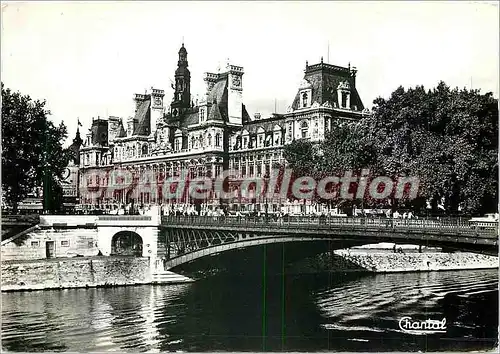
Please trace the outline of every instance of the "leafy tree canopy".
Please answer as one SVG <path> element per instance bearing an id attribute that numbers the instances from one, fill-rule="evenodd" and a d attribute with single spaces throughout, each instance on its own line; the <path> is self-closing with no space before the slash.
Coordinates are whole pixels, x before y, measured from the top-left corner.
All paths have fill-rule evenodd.
<path id="1" fill-rule="evenodd" d="M 51 114 L 45 107 L 46 101 L 33 100 L 27 95 L 23 95 L 18 92 L 13 92 L 2 84 L 2 182 L 3 196 L 6 204 L 11 205 L 14 212 L 17 212 L 18 204 L 37 187 L 43 187 L 43 195 L 44 209 L 54 211 L 61 207 L 62 191 L 61 183 L 63 170 L 67 165 L 69 156 L 67 151 L 63 149 L 62 145 L 67 136 L 67 129 L 63 123 L 56 127 L 47 117 Z"/>
<path id="2" fill-rule="evenodd" d="M 358 171 L 368 167 L 373 175 L 383 175 L 393 178 L 400 176 L 410 176 L 420 178 L 419 198 L 411 201 L 398 201 L 406 206 L 416 209 L 424 207 L 429 200 L 434 210 L 442 201 L 446 211 L 453 215 L 461 207 L 466 213 L 481 213 L 496 211 L 498 202 L 498 102 L 491 93 L 481 94 L 478 90 L 452 89 L 442 82 L 435 88 L 427 91 L 421 86 L 406 90 L 400 87 L 392 93 L 389 99 L 377 98 L 374 102 L 373 114 L 356 122 L 335 123 L 323 142 L 317 145 L 305 140 L 296 141 L 285 148 L 285 157 L 297 176 L 325 174 L 343 175 L 346 170 Z M 374 201 L 363 200 L 369 204 Z"/>

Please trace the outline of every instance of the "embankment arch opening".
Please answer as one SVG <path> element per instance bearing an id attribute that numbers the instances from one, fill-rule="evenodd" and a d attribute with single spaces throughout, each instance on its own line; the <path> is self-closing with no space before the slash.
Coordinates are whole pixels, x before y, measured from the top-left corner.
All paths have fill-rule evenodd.
<path id="1" fill-rule="evenodd" d="M 121 255 L 141 257 L 143 253 L 143 241 L 141 236 L 135 232 L 131 231 L 121 231 L 112 236 L 111 247 L 111 255 Z"/>

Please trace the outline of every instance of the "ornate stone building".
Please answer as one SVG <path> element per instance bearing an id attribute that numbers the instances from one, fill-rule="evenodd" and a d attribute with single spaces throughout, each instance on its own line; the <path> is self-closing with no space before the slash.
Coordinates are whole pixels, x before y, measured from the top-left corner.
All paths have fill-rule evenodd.
<path id="1" fill-rule="evenodd" d="M 244 178 L 254 177 L 268 178 L 273 166 L 284 163 L 283 147 L 296 139 L 321 140 L 330 128 L 333 120 L 357 120 L 367 113 L 356 89 L 356 69 L 322 63 L 311 65 L 306 64 L 305 74 L 291 106 L 285 113 L 263 118 L 258 114 L 250 117 L 243 102 L 243 67 L 228 64 L 223 73 L 205 73 L 206 89 L 200 102 L 193 102 L 190 90 L 190 73 L 188 68 L 187 51 L 183 44 L 179 51 L 178 67 L 175 72 L 175 82 L 172 86 L 174 93 L 172 102 L 167 107 L 164 101 L 165 91 L 152 88 L 148 93 L 135 95 L 136 108 L 134 116 L 128 118 L 124 124 L 121 118 L 115 117 L 93 120 L 92 125 L 80 150 L 80 174 L 85 177 L 80 179 L 80 203 L 85 208 L 108 208 L 134 200 L 140 204 L 162 203 L 157 193 L 145 193 L 136 187 L 126 191 L 108 191 L 104 188 L 97 199 L 92 192 L 109 183 L 105 175 L 93 175 L 85 173 L 91 170 L 127 169 L 139 176 L 144 176 L 148 170 L 158 173 L 165 178 L 181 177 L 181 171 L 188 171 L 189 178 L 204 177 L 215 178 L 225 171 L 230 171 L 229 183 L 234 190 Z M 229 208 L 244 210 L 264 210 L 275 211 L 288 202 L 280 200 L 266 200 L 262 199 L 248 201 L 236 200 L 229 201 Z M 209 198 L 197 205 L 197 209 L 210 209 L 218 207 L 221 201 L 215 198 Z M 170 203 L 187 207 L 195 202 L 187 196 Z M 148 183 L 137 179 L 137 183 Z"/>

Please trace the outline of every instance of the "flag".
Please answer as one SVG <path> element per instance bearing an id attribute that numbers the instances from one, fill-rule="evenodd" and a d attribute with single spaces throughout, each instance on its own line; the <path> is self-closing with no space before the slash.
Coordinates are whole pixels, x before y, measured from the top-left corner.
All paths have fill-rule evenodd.
<path id="1" fill-rule="evenodd" d="M 79 120 L 79 117 L 78 119 L 78 126 L 82 126 L 82 125 Z"/>

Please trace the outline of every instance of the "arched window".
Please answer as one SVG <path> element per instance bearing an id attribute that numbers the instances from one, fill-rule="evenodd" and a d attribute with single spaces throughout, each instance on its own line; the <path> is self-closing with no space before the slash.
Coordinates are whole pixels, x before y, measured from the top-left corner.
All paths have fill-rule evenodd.
<path id="1" fill-rule="evenodd" d="M 132 157 L 135 157 L 136 155 L 136 146 L 134 145 L 132 149 Z"/>
<path id="2" fill-rule="evenodd" d="M 195 138 L 193 137 L 191 137 L 191 149 L 194 149 L 195 147 Z"/>
<path id="3" fill-rule="evenodd" d="M 308 105 L 308 95 L 305 91 L 302 95 L 302 97 L 303 107 L 307 107 Z"/>
<path id="4" fill-rule="evenodd" d="M 147 155 L 148 153 L 148 147 L 147 145 L 143 145 L 142 148 L 142 155 Z"/>
<path id="5" fill-rule="evenodd" d="M 201 109 L 200 112 L 200 121 L 203 122 L 205 118 L 205 113 L 204 109 Z"/>
<path id="6" fill-rule="evenodd" d="M 303 138 L 307 138 L 308 134 L 308 125 L 306 121 L 303 121 L 301 124 L 301 137 Z"/>
<path id="7" fill-rule="evenodd" d="M 211 134 L 208 134 L 207 139 L 207 145 L 210 146 L 212 145 L 212 138 Z"/>
<path id="8" fill-rule="evenodd" d="M 221 145 L 221 138 L 220 133 L 217 133 L 215 139 L 215 141 L 216 147 L 220 147 Z"/>
<path id="9" fill-rule="evenodd" d="M 179 151 L 180 149 L 180 145 L 179 138 L 176 138 L 174 144 L 174 149 L 175 151 Z"/>

